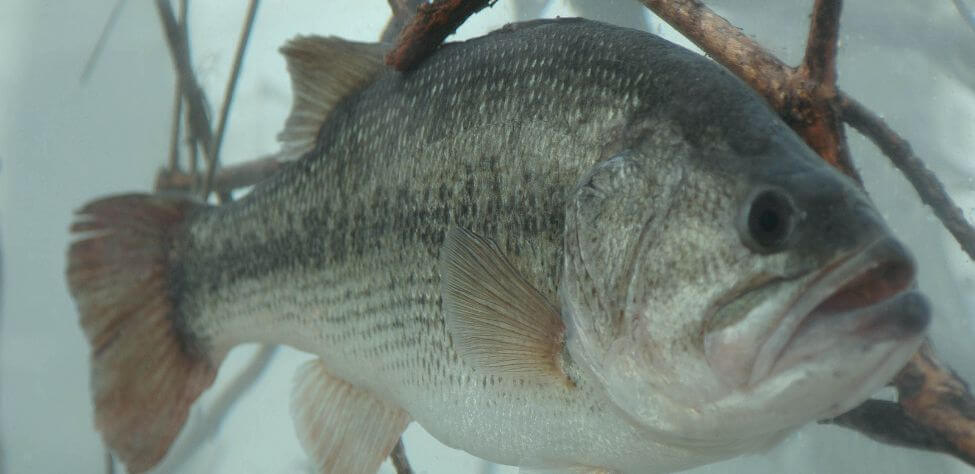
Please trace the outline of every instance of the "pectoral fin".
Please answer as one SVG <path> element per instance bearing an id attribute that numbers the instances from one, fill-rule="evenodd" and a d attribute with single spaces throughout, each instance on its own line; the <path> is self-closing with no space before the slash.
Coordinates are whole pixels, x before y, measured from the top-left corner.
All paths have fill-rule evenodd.
<path id="1" fill-rule="evenodd" d="M 448 232 L 441 255 L 442 294 L 446 326 L 453 339 L 455 348 L 463 359 L 479 369 L 498 374 L 549 378 L 565 383 L 571 383 L 560 367 L 564 328 L 559 312 L 508 261 L 494 242 L 463 229 L 455 227 Z"/>
<path id="2" fill-rule="evenodd" d="M 410 420 L 408 414 L 400 408 L 378 398 L 373 394 L 329 374 L 320 360 L 313 360 L 301 366 L 296 375 L 296 384 L 292 399 L 291 408 L 298 437 L 305 451 L 316 463 L 321 473 L 374 474 L 392 450 Z"/>

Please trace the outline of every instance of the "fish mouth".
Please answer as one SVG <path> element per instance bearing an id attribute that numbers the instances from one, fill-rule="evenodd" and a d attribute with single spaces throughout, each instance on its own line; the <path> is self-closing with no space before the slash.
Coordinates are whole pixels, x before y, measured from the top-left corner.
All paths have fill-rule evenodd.
<path id="1" fill-rule="evenodd" d="M 888 341 L 909 341 L 923 332 L 930 320 L 930 311 L 926 298 L 915 289 L 915 265 L 913 259 L 901 243 L 890 237 L 884 237 L 835 261 L 812 278 L 800 295 L 785 311 L 780 321 L 763 344 L 753 364 L 748 385 L 752 386 L 789 368 L 815 358 L 817 353 L 829 347 L 830 339 L 849 337 L 865 343 Z"/>

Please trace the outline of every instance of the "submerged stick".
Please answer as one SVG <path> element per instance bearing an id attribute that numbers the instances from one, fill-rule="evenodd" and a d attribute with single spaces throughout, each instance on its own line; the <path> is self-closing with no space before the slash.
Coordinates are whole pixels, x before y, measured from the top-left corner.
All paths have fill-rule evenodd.
<path id="1" fill-rule="evenodd" d="M 212 190 L 218 193 L 228 193 L 232 191 L 254 185 L 276 172 L 283 164 L 276 156 L 272 155 L 239 164 L 225 166 L 215 173 L 212 184 Z M 195 175 L 178 170 L 161 169 L 157 175 L 154 189 L 158 191 L 176 191 L 191 192 L 195 185 Z"/>
<path id="2" fill-rule="evenodd" d="M 402 436 L 397 442 L 389 456 L 397 474 L 413 474 L 413 471 L 409 463 L 405 453 L 405 448 L 402 441 Z"/>
<path id="3" fill-rule="evenodd" d="M 236 51 L 231 73 L 226 86 L 220 114 L 212 148 L 208 153 L 209 157 L 203 185 L 203 199 L 206 200 L 212 188 L 215 173 L 219 163 L 221 147 L 230 110 L 243 62 L 244 56 L 256 16 L 259 0 L 251 0 L 248 9 Z M 229 193 L 217 191 L 221 202 L 229 200 Z"/>
<path id="4" fill-rule="evenodd" d="M 402 31 L 395 47 L 386 57 L 386 64 L 400 71 L 406 71 L 412 69 L 441 45 L 445 38 L 451 34 L 469 17 L 480 10 L 493 4 L 492 0 L 437 0 L 431 4 L 421 4 L 412 20 Z"/>

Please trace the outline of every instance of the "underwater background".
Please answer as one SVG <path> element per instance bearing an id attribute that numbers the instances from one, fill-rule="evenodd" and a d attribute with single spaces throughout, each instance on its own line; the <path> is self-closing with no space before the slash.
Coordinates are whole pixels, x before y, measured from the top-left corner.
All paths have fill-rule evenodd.
<path id="1" fill-rule="evenodd" d="M 148 190 L 167 157 L 175 75 L 153 2 L 125 1 L 90 74 L 83 82 L 80 77 L 117 0 L 70 2 L 8 0 L 0 4 L 0 230 L 3 272 L 0 313 L 0 473 L 105 473 L 105 454 L 93 425 L 88 385 L 88 351 L 63 275 L 72 211 L 92 198 L 113 193 Z M 839 55 L 839 87 L 888 120 L 944 182 L 970 220 L 975 220 L 975 35 L 951 0 L 850 0 L 844 6 Z M 260 378 L 240 377 L 260 349 L 247 345 L 231 352 L 215 384 L 201 399 L 169 458 L 155 472 L 224 473 L 305 473 L 313 468 L 295 438 L 288 407 L 294 369 L 311 356 L 286 348 L 276 348 Z M 261 1 L 223 146 L 223 163 L 246 162 L 278 151 L 277 136 L 291 103 L 290 86 L 278 46 L 297 34 L 333 35 L 364 41 L 376 40 L 390 13 L 385 0 L 267 0 Z M 932 341 L 938 354 L 968 382 L 975 381 L 975 267 L 898 172 L 869 142 L 850 129 L 850 147 L 870 194 L 898 236 L 909 245 L 920 263 L 919 282 L 933 303 Z M 975 471 L 948 456 L 882 445 L 848 429 L 812 424 L 769 451 L 695 469 L 692 473 L 966 473 Z M 688 45 L 644 8 L 628 0 L 502 0 L 470 19 L 451 40 L 480 35 L 522 17 L 587 16 L 643 28 Z M 217 113 L 248 2 L 192 1 L 189 15 L 193 66 Z M 812 0 L 714 0 L 707 3 L 786 62 L 795 65 L 802 56 Z M 446 447 L 412 424 L 403 437 L 409 459 L 417 473 L 515 473 L 518 469 L 493 465 Z M 254 385 L 236 391 L 242 380 Z M 394 472 L 387 462 L 382 472 Z"/>

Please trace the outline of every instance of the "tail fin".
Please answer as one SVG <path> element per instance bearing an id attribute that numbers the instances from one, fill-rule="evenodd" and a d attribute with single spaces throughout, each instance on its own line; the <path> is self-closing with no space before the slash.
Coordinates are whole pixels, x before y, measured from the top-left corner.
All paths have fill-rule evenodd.
<path id="1" fill-rule="evenodd" d="M 84 235 L 70 246 L 68 253 L 67 282 L 80 314 L 81 325 L 91 346 L 91 389 L 94 401 L 96 425 L 107 445 L 124 463 L 130 472 L 141 472 L 154 466 L 165 454 L 186 420 L 190 406 L 203 390 L 212 384 L 219 361 L 210 360 L 193 346 L 192 341 L 181 332 L 170 272 L 173 262 L 173 238 L 189 212 L 198 205 L 190 201 L 146 195 L 131 194 L 106 198 L 90 203 L 78 211 L 81 219 L 72 225 L 71 231 Z"/>

